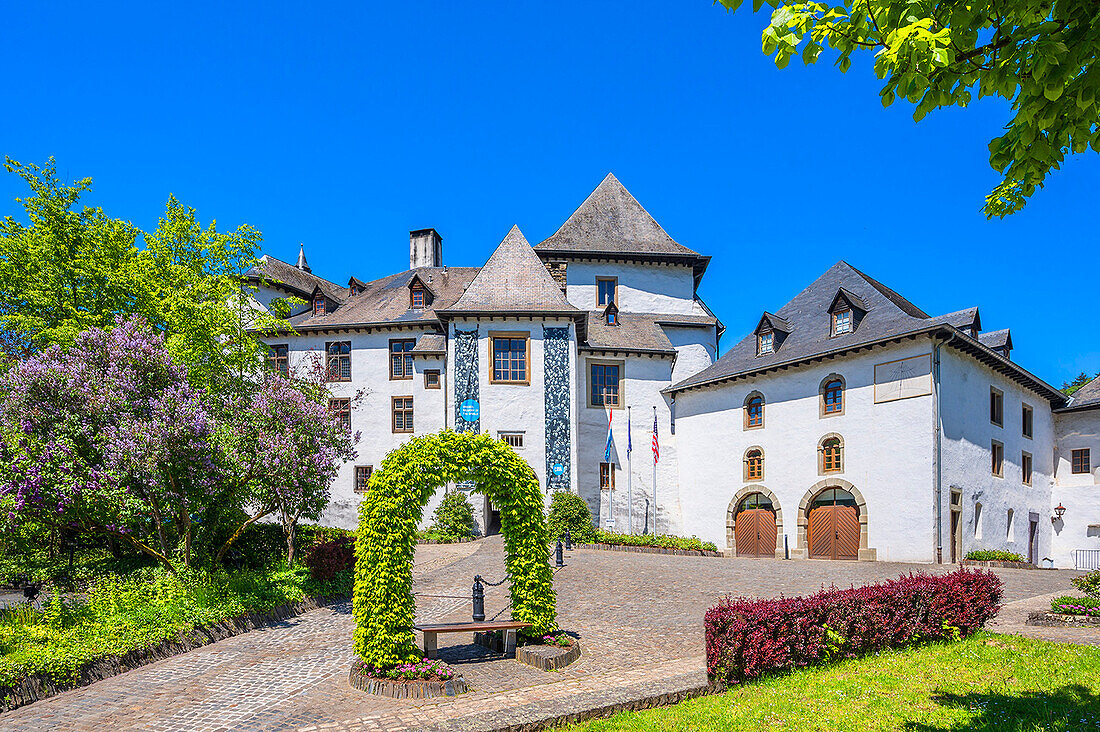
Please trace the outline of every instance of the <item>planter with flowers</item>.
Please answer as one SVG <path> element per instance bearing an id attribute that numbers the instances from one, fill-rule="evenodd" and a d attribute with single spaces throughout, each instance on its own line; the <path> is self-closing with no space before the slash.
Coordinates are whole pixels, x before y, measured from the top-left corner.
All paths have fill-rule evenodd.
<path id="1" fill-rule="evenodd" d="M 1029 614 L 1027 625 L 1094 627 L 1100 625 L 1100 598 L 1094 597 L 1083 597 L 1063 596 L 1051 600 L 1051 612 L 1038 612 Z"/>
<path id="2" fill-rule="evenodd" d="M 369 693 L 398 698 L 425 698 L 453 696 L 466 692 L 468 688 L 463 679 L 446 662 L 424 658 L 420 661 L 402 664 L 388 669 L 374 668 L 360 660 L 354 662 L 348 679 L 352 687 Z"/>
<path id="3" fill-rule="evenodd" d="M 547 634 L 531 636 L 520 631 L 517 637 L 516 660 L 520 662 L 546 671 L 557 670 L 566 666 L 579 658 L 581 651 L 578 639 L 560 629 Z M 475 642 L 495 652 L 504 653 L 503 636 L 500 631 L 475 633 Z"/>

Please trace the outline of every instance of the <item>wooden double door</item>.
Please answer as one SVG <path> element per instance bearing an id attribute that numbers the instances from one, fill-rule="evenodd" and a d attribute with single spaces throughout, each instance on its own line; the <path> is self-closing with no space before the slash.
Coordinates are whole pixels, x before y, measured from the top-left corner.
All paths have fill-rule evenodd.
<path id="1" fill-rule="evenodd" d="M 775 515 L 771 510 L 761 508 L 741 510 L 736 516 L 734 527 L 736 553 L 738 557 L 774 558 L 777 539 L 777 527 Z"/>
<path id="2" fill-rule="evenodd" d="M 809 554 L 810 558 L 824 558 L 838 560 L 854 560 L 858 558 L 860 531 L 858 512 L 854 506 L 832 505 L 813 508 L 808 515 L 808 532 Z"/>

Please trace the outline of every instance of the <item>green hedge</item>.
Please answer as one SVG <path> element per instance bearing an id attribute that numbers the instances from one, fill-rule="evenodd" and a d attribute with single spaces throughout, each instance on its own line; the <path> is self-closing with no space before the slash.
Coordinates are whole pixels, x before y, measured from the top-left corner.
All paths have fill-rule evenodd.
<path id="1" fill-rule="evenodd" d="M 1025 558 L 1016 553 L 998 550 L 973 550 L 967 553 L 965 559 L 973 561 L 995 561 L 1018 562 L 1026 562 Z"/>
<path id="2" fill-rule="evenodd" d="M 570 533 L 571 541 L 579 543 L 590 543 L 595 540 L 596 529 L 592 521 L 592 515 L 586 501 L 577 494 L 565 490 L 553 492 L 549 510 L 548 523 L 551 541 L 562 539 L 567 529 Z"/>
<path id="3" fill-rule="evenodd" d="M 23 603 L 0 610 L 0 687 L 11 685 L 30 675 L 44 675 L 57 683 L 72 683 L 85 663 L 143 648 L 174 638 L 192 628 L 302 600 L 306 596 L 331 596 L 351 593 L 351 572 L 347 571 L 325 583 L 313 582 L 305 568 L 206 572 L 188 570 L 172 576 L 159 567 L 150 567 L 125 576 L 103 576 L 92 582 L 84 599 L 63 599 L 53 595 L 43 601 L 41 611 Z"/>
<path id="4" fill-rule="evenodd" d="M 717 551 L 716 545 L 711 542 L 705 542 L 695 537 L 684 537 L 668 535 L 634 535 L 613 533 L 600 529 L 595 531 L 594 543 L 613 545 L 658 547 L 663 548 L 705 551 Z"/>
<path id="5" fill-rule="evenodd" d="M 473 508 L 469 501 L 462 492 L 456 490 L 446 493 L 433 515 L 433 525 L 425 537 L 437 540 L 448 541 L 474 537 L 474 527 Z"/>
<path id="6" fill-rule="evenodd" d="M 1094 598 L 1100 598 L 1100 570 L 1094 570 L 1084 575 L 1071 579 L 1071 582 L 1077 589 Z"/>

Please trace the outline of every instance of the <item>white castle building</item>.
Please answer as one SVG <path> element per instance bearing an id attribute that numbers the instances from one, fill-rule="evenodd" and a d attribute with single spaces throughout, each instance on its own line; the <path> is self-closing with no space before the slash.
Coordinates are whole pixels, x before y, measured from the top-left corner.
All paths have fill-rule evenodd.
<path id="1" fill-rule="evenodd" d="M 382 278 L 339 285 L 312 274 L 302 253 L 294 266 L 267 256 L 251 274 L 260 306 L 292 296 L 308 304 L 290 319 L 294 330 L 268 338 L 274 367 L 286 371 L 308 357 L 324 358 L 337 409 L 363 437 L 355 463 L 341 467 L 323 523 L 352 527 L 371 472 L 388 452 L 412 436 L 449 428 L 490 433 L 510 443 L 528 462 L 547 491 L 570 490 L 586 499 L 595 523 L 637 533 L 653 530 L 655 497 L 658 532 L 698 536 L 740 556 L 953 562 L 972 549 L 1003 549 L 1058 566 L 1094 563 L 1100 556 L 1100 378 L 1070 398 L 1012 361 L 1009 330 L 983 332 L 976 306 L 936 318 L 844 261 L 833 266 L 791 301 L 773 312 L 765 302 L 757 328 L 718 358 L 723 325 L 696 294 L 710 259 L 675 241 L 610 174 L 551 237 L 532 247 L 514 226 L 482 267 L 445 267 L 441 237 L 433 228 L 410 232 L 410 269 Z M 486 498 L 474 498 L 480 531 L 496 532 L 500 521 Z M 655 470 L 651 443 L 656 422 L 660 451 Z M 608 421 L 613 442 L 607 458 Z"/>

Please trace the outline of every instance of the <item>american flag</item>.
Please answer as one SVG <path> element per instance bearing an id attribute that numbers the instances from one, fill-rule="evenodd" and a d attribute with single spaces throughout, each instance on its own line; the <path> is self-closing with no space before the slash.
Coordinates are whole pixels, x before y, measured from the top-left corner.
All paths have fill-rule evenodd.
<path id="1" fill-rule="evenodd" d="M 659 460 L 659 450 L 658 427 L 658 421 L 655 411 L 652 441 L 652 448 L 654 460 L 655 465 Z"/>

